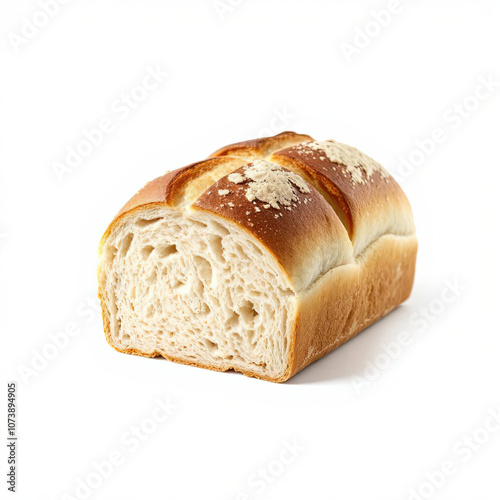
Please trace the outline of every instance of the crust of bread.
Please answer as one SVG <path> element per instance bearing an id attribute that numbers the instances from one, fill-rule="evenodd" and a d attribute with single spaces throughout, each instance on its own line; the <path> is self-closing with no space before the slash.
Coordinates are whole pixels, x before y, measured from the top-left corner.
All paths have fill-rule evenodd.
<path id="1" fill-rule="evenodd" d="M 390 312 L 409 297 L 413 285 L 418 243 L 415 235 L 404 236 L 384 235 L 367 247 L 356 259 L 355 263 L 335 268 L 317 281 L 299 300 L 290 372 L 282 380 L 288 379 L 307 366 L 335 349 Z"/>
<path id="2" fill-rule="evenodd" d="M 178 204 L 179 200 L 188 188 L 201 194 L 214 180 L 205 179 L 210 182 L 200 182 L 208 174 L 215 173 L 220 170 L 219 177 L 223 175 L 226 170 L 235 170 L 246 162 L 238 158 L 215 158 L 194 163 L 182 168 L 174 170 L 149 182 L 134 195 L 120 210 L 116 216 L 115 220 L 125 213 L 138 207 L 151 203 L 160 202 L 172 207 Z"/>
<path id="3" fill-rule="evenodd" d="M 212 154 L 209 158 L 222 157 L 230 156 L 243 158 L 249 161 L 256 158 L 267 159 L 276 151 L 307 141 L 313 140 L 310 136 L 289 131 L 287 131 L 271 137 L 262 138 L 235 143 L 221 148 Z"/>
<path id="4" fill-rule="evenodd" d="M 365 182 L 353 182 L 350 172 L 343 164 L 332 161 L 325 155 L 308 147 L 307 143 L 293 146 L 274 152 L 270 160 L 302 175 L 318 190 L 333 207 L 344 224 L 353 243 L 355 256 L 373 241 L 384 234 L 408 235 L 414 233 L 415 229 L 410 205 L 406 196 L 395 179 L 383 170 L 374 172 L 369 178 L 364 173 Z"/>
<path id="5" fill-rule="evenodd" d="M 326 176 L 312 160 L 307 163 L 293 149 L 293 145 L 313 140 L 308 136 L 287 132 L 274 137 L 234 144 L 219 150 L 208 159 L 168 173 L 148 183 L 129 200 L 112 221 L 101 239 L 99 253 L 110 234 L 123 217 L 156 205 L 175 207 L 184 202 L 189 210 L 202 210 L 231 221 L 255 236 L 272 254 L 289 279 L 296 294 L 298 303 L 286 372 L 278 378 L 271 378 L 250 371 L 238 370 L 246 375 L 274 382 L 282 382 L 345 342 L 389 312 L 409 297 L 413 283 L 417 246 L 410 206 L 403 192 L 392 178 L 388 181 L 375 173 L 374 186 L 350 187 L 330 172 Z M 275 210 L 256 212 L 252 203 L 246 199 L 237 184 L 229 183 L 226 176 L 257 158 L 269 159 L 302 175 L 311 185 L 311 193 L 297 193 L 301 202 L 290 211 L 283 210 L 283 217 L 275 218 Z M 150 357 L 161 356 L 179 363 L 220 371 L 233 370 L 231 366 L 217 366 L 164 355 L 160 352 L 146 353 L 133 349 L 119 350 L 111 340 L 109 314 L 100 290 L 104 329 L 108 343 L 119 352 Z M 300 269 L 307 266 L 318 247 L 316 258 L 337 248 L 337 256 L 328 269 L 320 270 L 313 280 L 303 276 Z M 232 191 L 225 196 L 216 195 L 219 189 Z M 378 227 L 370 233 L 370 220 Z"/>

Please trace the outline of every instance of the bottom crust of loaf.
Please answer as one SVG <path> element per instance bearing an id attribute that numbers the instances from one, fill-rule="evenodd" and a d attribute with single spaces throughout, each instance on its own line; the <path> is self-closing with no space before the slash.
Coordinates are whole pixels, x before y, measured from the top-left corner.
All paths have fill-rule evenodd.
<path id="1" fill-rule="evenodd" d="M 354 263 L 334 268 L 316 280 L 312 286 L 297 297 L 298 305 L 287 368 L 281 376 L 274 378 L 269 378 L 253 372 L 240 370 L 245 375 L 273 382 L 284 382 L 304 368 L 332 351 L 390 312 L 409 297 L 412 288 L 415 270 L 417 247 L 416 235 L 403 236 L 385 235 L 376 240 L 359 255 Z M 103 320 L 106 339 L 111 346 L 120 352 L 148 357 L 163 357 L 174 362 L 219 371 L 229 371 L 217 366 L 169 356 L 159 352 L 144 353 L 136 349 L 119 349 L 113 343 L 110 333 L 110 320 L 106 307 L 103 307 Z"/>

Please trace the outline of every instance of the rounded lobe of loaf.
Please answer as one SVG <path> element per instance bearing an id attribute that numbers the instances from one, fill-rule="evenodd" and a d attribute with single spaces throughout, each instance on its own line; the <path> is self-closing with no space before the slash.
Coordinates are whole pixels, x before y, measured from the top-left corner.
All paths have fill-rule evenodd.
<path id="1" fill-rule="evenodd" d="M 240 157 L 250 160 L 258 158 L 265 159 L 271 155 L 274 151 L 307 141 L 313 140 L 310 136 L 293 132 L 287 131 L 274 136 L 245 141 L 229 145 L 219 149 L 210 156 L 210 158 L 227 156 Z"/>
<path id="2" fill-rule="evenodd" d="M 172 171 L 149 182 L 130 199 L 122 208 L 117 215 L 118 216 L 138 206 L 153 203 L 163 202 L 172 207 L 178 205 L 184 197 L 192 201 L 208 187 L 218 178 L 225 174 L 234 170 L 247 162 L 239 158 L 216 158 L 200 161 Z"/>
<path id="3" fill-rule="evenodd" d="M 167 198 L 167 188 L 172 180 L 184 169 L 177 169 L 155 179 L 147 183 L 136 193 L 132 197 L 119 211 L 115 217 L 115 220 L 123 214 L 137 207 L 151 203 L 157 203 L 166 202 Z"/>
<path id="4" fill-rule="evenodd" d="M 183 169 L 169 181 L 167 189 L 167 201 L 169 205 L 174 206 L 179 205 L 184 202 L 188 204 L 197 199 L 199 195 L 203 192 L 221 177 L 235 170 L 246 163 L 242 158 L 223 157 L 209 159 L 195 163 Z"/>
<path id="5" fill-rule="evenodd" d="M 353 243 L 355 255 L 359 253 L 373 241 L 385 234 L 407 235 L 414 232 L 413 216 L 410 205 L 404 193 L 392 176 L 376 162 L 354 148 L 332 141 L 317 142 L 313 141 L 303 143 L 275 152 L 270 159 L 296 172 L 300 171 L 330 202 L 346 226 Z"/>
<path id="6" fill-rule="evenodd" d="M 203 210 L 224 218 L 244 228 L 261 242 L 271 253 L 281 266 L 296 291 L 304 290 L 320 276 L 334 267 L 342 265 L 352 260 L 352 246 L 345 228 L 332 208 L 312 186 L 308 185 L 308 193 L 295 189 L 296 201 L 289 206 L 279 205 L 278 209 L 259 199 L 249 200 L 247 194 L 252 181 L 248 179 L 241 181 L 238 176 L 244 177 L 249 165 L 221 178 L 198 198 L 191 208 L 195 210 Z M 241 182 L 232 182 L 235 178 Z"/>

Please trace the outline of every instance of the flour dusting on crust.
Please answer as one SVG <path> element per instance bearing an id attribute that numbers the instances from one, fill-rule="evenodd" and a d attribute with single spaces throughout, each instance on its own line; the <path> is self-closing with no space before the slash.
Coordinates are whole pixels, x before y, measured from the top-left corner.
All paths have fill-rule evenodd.
<path id="1" fill-rule="evenodd" d="M 286 207 L 290 207 L 292 203 L 300 200 L 295 189 L 297 189 L 302 193 L 310 193 L 310 189 L 305 180 L 296 174 L 284 169 L 280 166 L 274 163 L 263 160 L 255 160 L 250 166 L 246 167 L 243 174 L 237 173 L 228 175 L 228 180 L 238 184 L 249 180 L 246 191 L 246 198 L 251 202 L 258 200 L 265 203 L 264 208 L 269 208 L 280 209 L 280 205 Z"/>
<path id="2" fill-rule="evenodd" d="M 379 172 L 382 177 L 389 178 L 388 172 L 377 162 L 352 146 L 340 143 L 333 140 L 327 140 L 325 141 L 315 141 L 299 144 L 296 148 L 300 154 L 313 155 L 317 152 L 319 153 L 319 159 L 323 161 L 327 158 L 330 162 L 339 164 L 344 166 L 347 172 L 351 174 L 352 184 L 367 184 L 375 172 Z"/>
<path id="3" fill-rule="evenodd" d="M 228 178 L 229 181 L 237 184 L 242 183 L 247 179 L 242 175 L 238 173 L 233 173 L 229 175 Z"/>

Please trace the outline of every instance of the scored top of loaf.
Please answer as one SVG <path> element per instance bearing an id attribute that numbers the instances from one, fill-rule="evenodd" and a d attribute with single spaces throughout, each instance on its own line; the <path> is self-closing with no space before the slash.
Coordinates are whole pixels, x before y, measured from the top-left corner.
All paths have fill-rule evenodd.
<path id="1" fill-rule="evenodd" d="M 187 212 L 202 210 L 231 221 L 252 234 L 272 253 L 296 291 L 305 290 L 320 276 L 333 268 L 350 262 L 370 244 L 384 234 L 407 235 L 415 232 L 411 209 L 407 198 L 397 183 L 382 166 L 355 148 L 333 141 L 315 142 L 310 136 L 286 132 L 275 136 L 232 144 L 216 151 L 208 159 L 168 173 L 147 184 L 122 208 L 108 230 L 107 235 L 123 216 L 146 205 L 159 204 Z"/>

